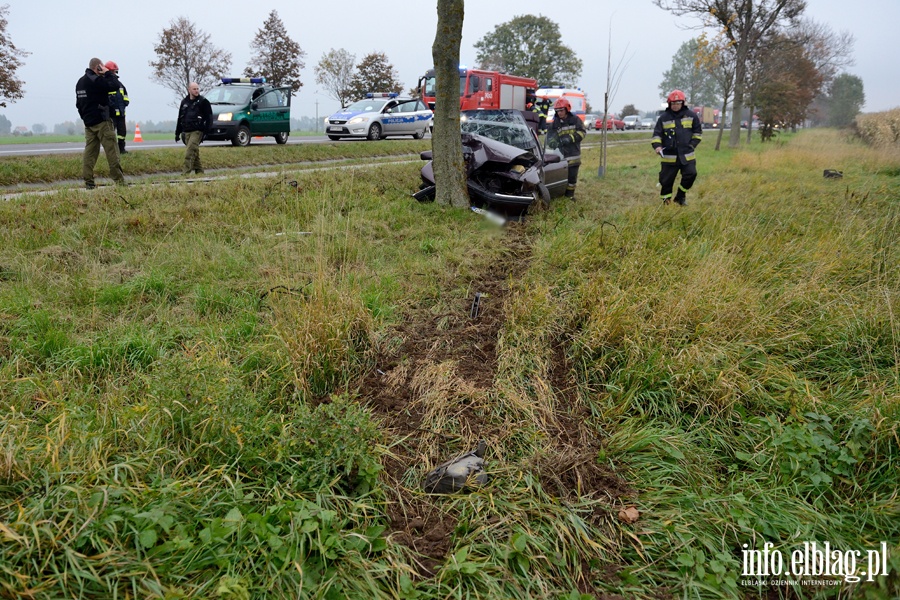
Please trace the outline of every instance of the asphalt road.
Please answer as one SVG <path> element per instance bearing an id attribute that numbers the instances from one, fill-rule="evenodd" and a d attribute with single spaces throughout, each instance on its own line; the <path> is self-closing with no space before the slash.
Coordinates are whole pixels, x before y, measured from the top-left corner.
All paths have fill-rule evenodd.
<path id="1" fill-rule="evenodd" d="M 82 153 L 85 145 L 81 142 L 64 142 L 62 143 L 40 143 L 0 145 L 0 156 L 31 156 L 66 153 Z M 128 141 L 126 147 L 129 152 L 168 147 L 184 147 L 180 142 L 176 142 L 172 140 L 149 140 L 137 143 Z M 331 142 L 324 134 L 320 136 L 301 135 L 289 137 L 288 144 L 309 144 Z M 273 137 L 265 137 L 252 139 L 251 146 L 262 145 L 276 145 Z M 204 147 L 231 146 L 230 141 L 204 141 Z M 346 139 L 335 143 L 362 143 L 366 141 L 357 137 L 356 139 Z M 589 135 L 602 133 L 600 131 L 590 130 Z M 411 139 L 408 135 L 401 138 L 388 138 L 391 139 Z M 430 138 L 430 134 L 426 134 L 426 139 Z M 640 131 L 627 133 L 641 133 Z M 651 132 L 645 130 L 645 134 Z"/>
<path id="2" fill-rule="evenodd" d="M 63 143 L 42 143 L 0 145 L 0 156 L 22 156 L 67 153 L 81 153 L 84 149 L 84 142 L 65 142 Z M 137 143 L 129 141 L 125 144 L 128 152 L 167 147 L 183 147 L 182 143 L 172 140 L 149 140 Z M 331 141 L 325 136 L 305 136 L 289 136 L 288 144 L 321 143 Z M 276 145 L 274 138 L 267 137 L 265 138 L 253 138 L 250 145 Z M 212 141 L 204 141 L 204 147 L 221 146 L 232 146 L 229 141 L 218 142 Z"/>

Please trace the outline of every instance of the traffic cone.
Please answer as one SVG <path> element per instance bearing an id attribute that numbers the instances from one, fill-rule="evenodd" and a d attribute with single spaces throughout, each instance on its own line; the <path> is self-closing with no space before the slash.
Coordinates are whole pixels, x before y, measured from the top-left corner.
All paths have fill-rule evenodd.
<path id="1" fill-rule="evenodd" d="M 143 141 L 139 125 L 137 123 L 135 126 L 135 130 L 133 142 L 143 142 Z"/>

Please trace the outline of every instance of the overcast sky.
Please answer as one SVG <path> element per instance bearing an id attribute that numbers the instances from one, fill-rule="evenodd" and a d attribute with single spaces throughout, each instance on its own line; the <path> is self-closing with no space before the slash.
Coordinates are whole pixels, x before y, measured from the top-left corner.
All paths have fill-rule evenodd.
<path id="1" fill-rule="evenodd" d="M 326 51 L 343 47 L 360 59 L 372 52 L 385 52 L 407 90 L 415 84 L 419 76 L 432 65 L 431 50 L 437 20 L 435 0 L 401 2 L 281 0 L 257 1 L 167 0 L 78 3 L 71 0 L 0 0 L 9 4 L 8 33 L 16 46 L 31 53 L 17 74 L 25 83 L 25 98 L 0 110 L 15 126 L 41 123 L 49 127 L 66 120 L 78 120 L 73 87 L 93 56 L 117 62 L 132 102 L 127 113 L 130 122 L 172 120 L 177 116 L 172 92 L 151 81 L 149 62 L 154 59 L 153 46 L 162 30 L 182 15 L 211 36 L 211 43 L 231 53 L 233 75 L 239 76 L 248 62 L 251 41 L 272 10 L 277 10 L 289 34 L 306 52 L 301 91 L 293 100 L 292 116 L 325 117 L 340 108 L 314 81 L 314 67 Z M 693 19 L 677 19 L 648 0 L 570 2 L 518 0 L 470 0 L 466 6 L 461 55 L 462 64 L 475 65 L 474 44 L 497 25 L 523 14 L 544 15 L 558 24 L 564 42 L 584 61 L 580 84 L 595 107 L 602 107 L 610 46 L 614 64 L 624 60 L 623 74 L 610 108 L 615 113 L 628 103 L 643 111 L 652 110 L 660 103 L 659 84 L 679 46 L 700 32 L 687 28 L 698 23 Z M 900 106 L 896 42 L 900 12 L 900 0 L 808 0 L 806 15 L 836 31 L 848 31 L 855 36 L 854 64 L 847 71 L 862 78 L 866 97 L 865 112 L 876 112 Z"/>

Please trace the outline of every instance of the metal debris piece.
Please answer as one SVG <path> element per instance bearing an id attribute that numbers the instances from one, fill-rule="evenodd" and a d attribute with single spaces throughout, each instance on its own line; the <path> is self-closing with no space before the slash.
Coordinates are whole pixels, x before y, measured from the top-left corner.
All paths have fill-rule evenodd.
<path id="1" fill-rule="evenodd" d="M 458 491 L 470 491 L 479 486 L 486 484 L 489 476 L 484 471 L 484 455 L 487 443 L 482 439 L 474 450 L 442 464 L 430 472 L 425 478 L 423 485 L 424 491 L 428 493 L 446 494 Z"/>
<path id="2" fill-rule="evenodd" d="M 483 294 L 479 292 L 475 294 L 470 310 L 470 318 L 474 319 L 478 317 L 480 312 L 481 299 Z"/>
<path id="3" fill-rule="evenodd" d="M 823 173 L 824 178 L 829 178 L 838 179 L 843 177 L 842 171 L 838 171 L 833 169 L 825 169 Z"/>

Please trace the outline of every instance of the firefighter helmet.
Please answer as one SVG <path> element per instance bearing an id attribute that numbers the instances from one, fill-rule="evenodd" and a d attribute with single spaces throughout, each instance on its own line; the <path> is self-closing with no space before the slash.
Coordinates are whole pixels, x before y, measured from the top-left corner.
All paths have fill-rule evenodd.
<path id="1" fill-rule="evenodd" d="M 118 71 L 118 67 L 116 63 L 113 61 L 107 61 L 104 65 L 106 69 L 113 71 Z"/>
<path id="2" fill-rule="evenodd" d="M 667 102 L 670 103 L 678 101 L 685 102 L 685 94 L 680 90 L 676 89 L 669 94 L 667 98 Z"/>
<path id="3" fill-rule="evenodd" d="M 560 97 L 553 106 L 554 110 L 565 109 L 569 112 L 571 112 L 571 105 L 569 101 L 564 97 Z"/>

